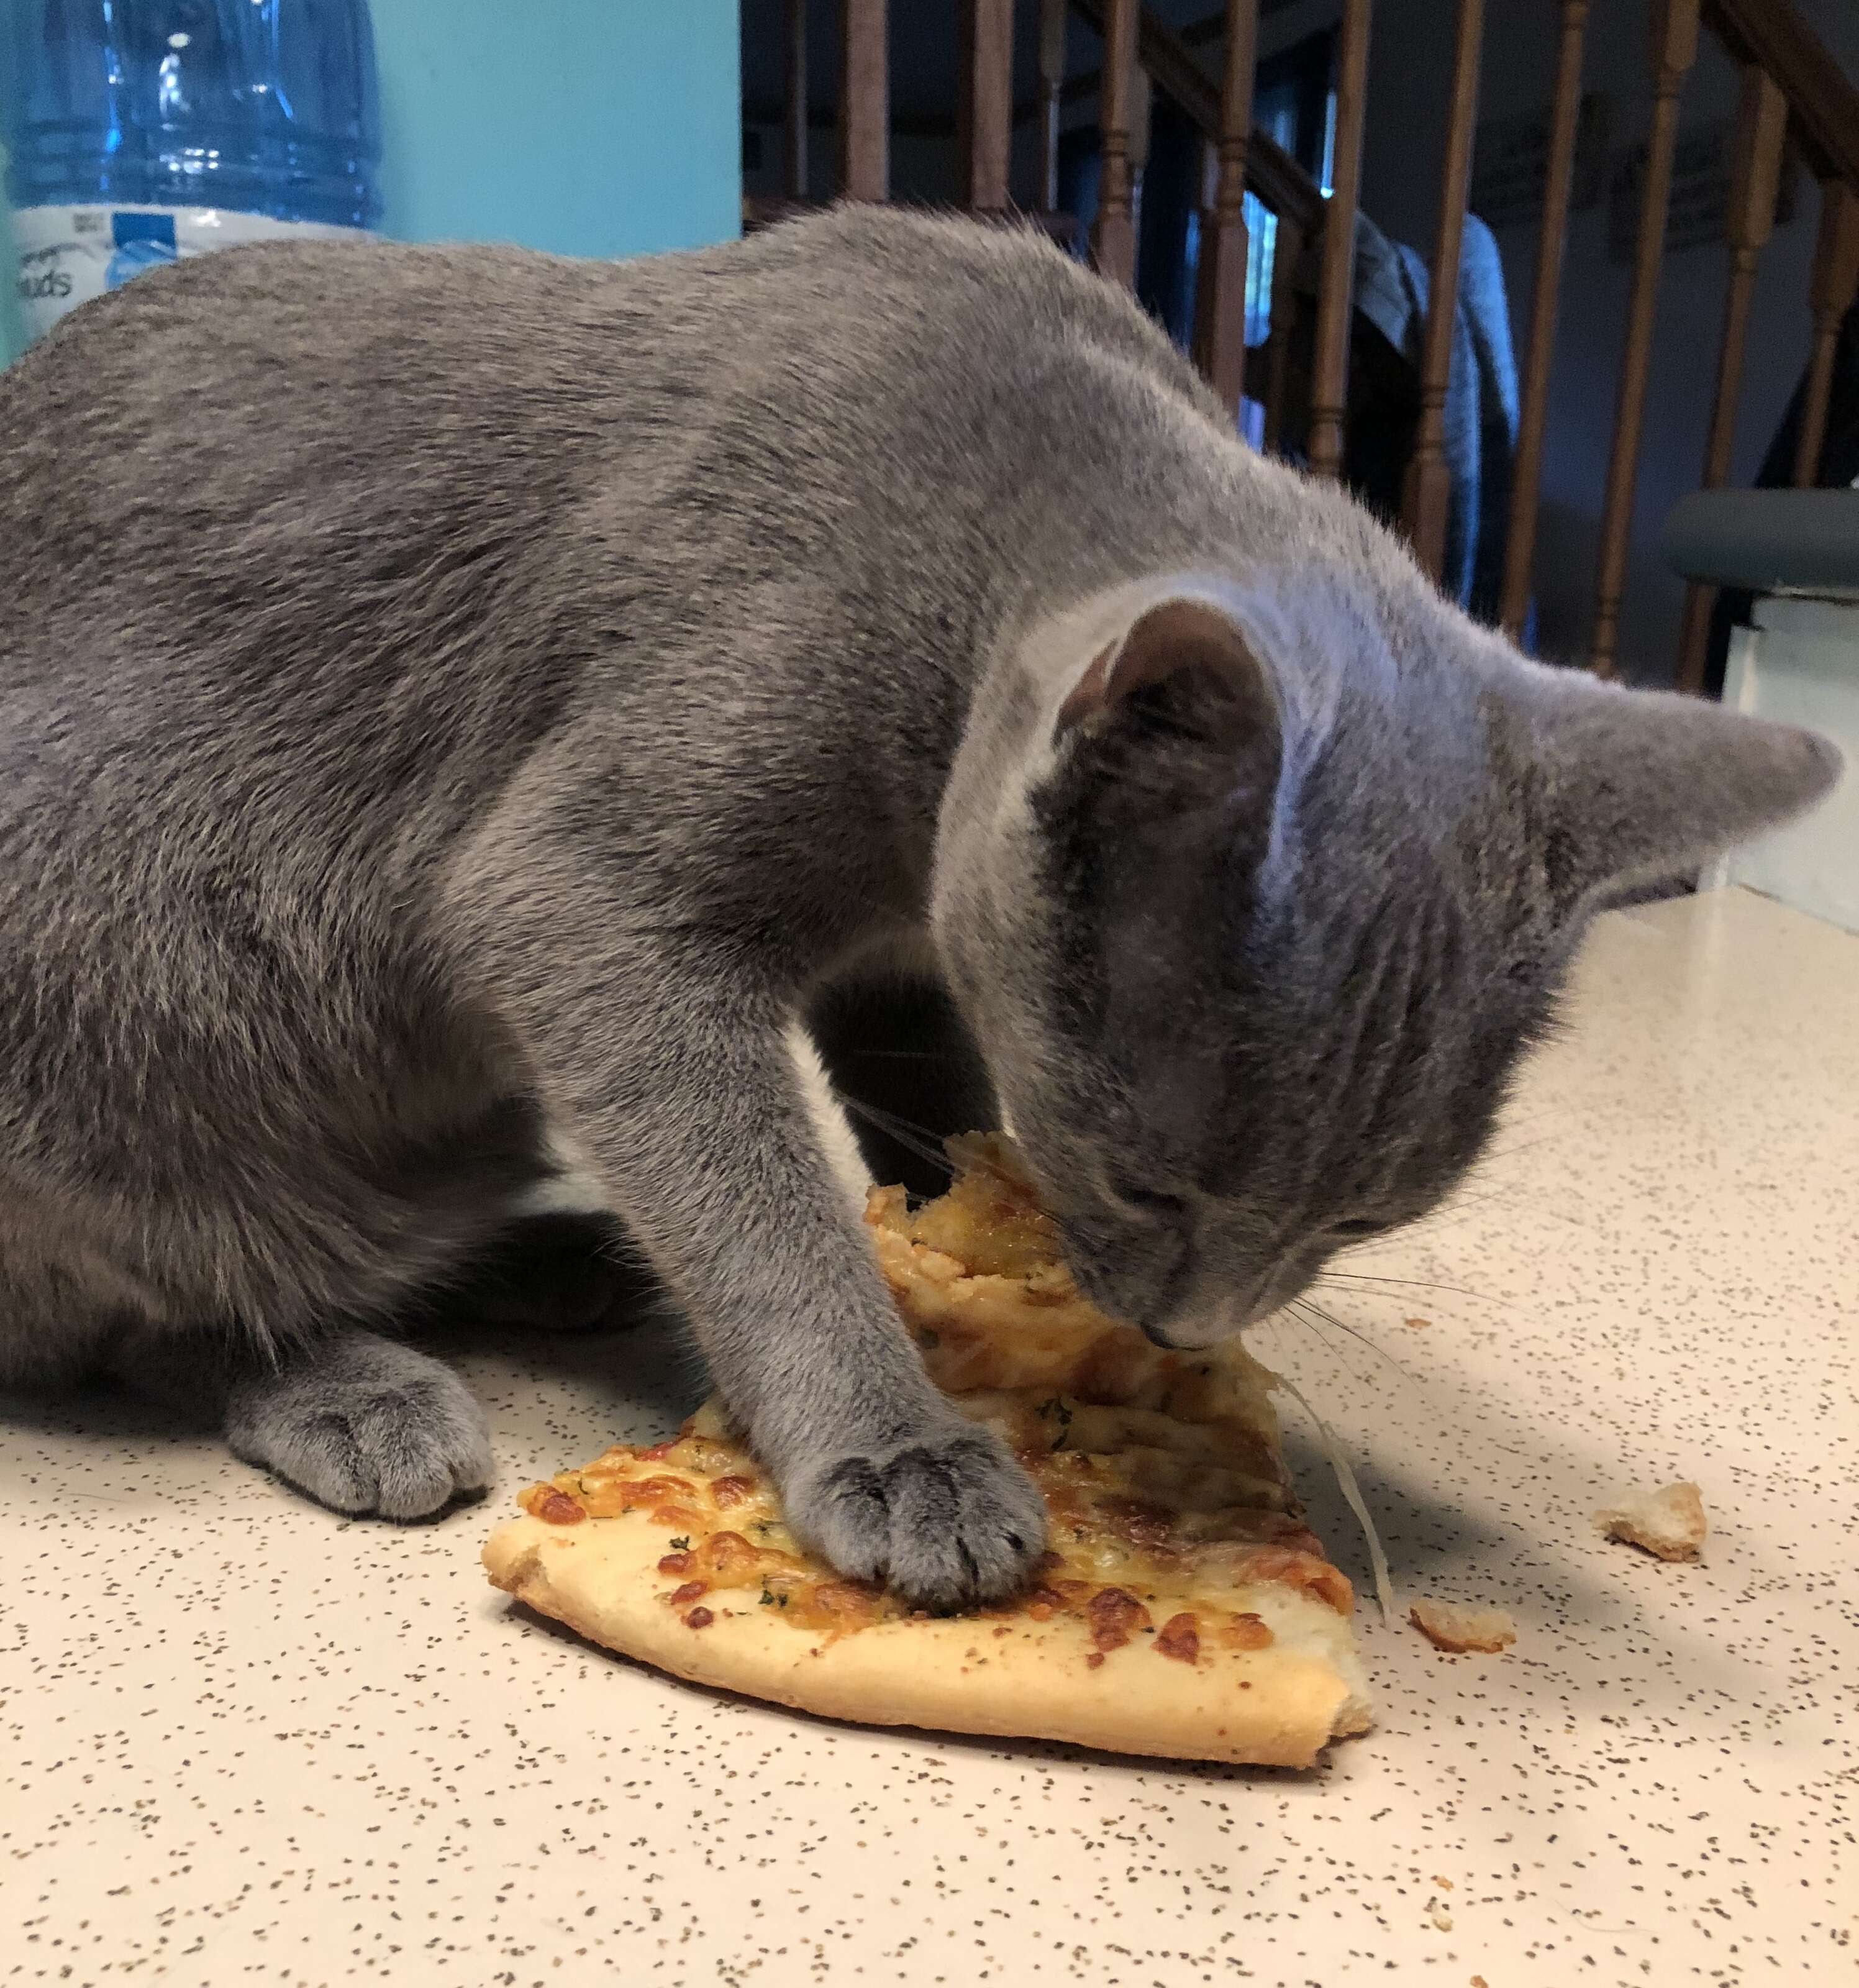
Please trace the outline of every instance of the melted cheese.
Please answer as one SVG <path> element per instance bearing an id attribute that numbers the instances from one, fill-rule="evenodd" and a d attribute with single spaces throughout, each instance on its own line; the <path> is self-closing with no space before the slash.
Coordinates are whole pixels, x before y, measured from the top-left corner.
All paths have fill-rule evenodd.
<path id="1" fill-rule="evenodd" d="M 951 1143 L 962 1172 L 948 1195 L 913 1212 L 901 1188 L 874 1189 L 865 1215 L 886 1279 L 932 1377 L 965 1412 L 999 1432 L 1039 1484 L 1049 1512 L 1049 1547 L 1033 1590 L 1008 1604 L 976 1612 L 995 1625 L 1077 1614 L 1089 1627 L 1093 1660 L 1142 1636 L 1161 1658 L 1194 1662 L 1204 1641 L 1241 1651 L 1269 1645 L 1276 1595 L 1308 1594 L 1345 1615 L 1354 1604 L 1350 1586 L 1302 1523 L 1283 1465 L 1270 1374 L 1235 1343 L 1205 1352 L 1170 1353 L 1096 1310 L 1079 1294 L 1059 1259 L 1056 1236 L 1008 1142 L 990 1134 Z M 709 1405 L 670 1443 L 620 1449 L 522 1494 L 523 1510 L 552 1526 L 634 1514 L 666 1530 L 662 1600 L 695 1627 L 712 1620 L 707 1598 L 743 1595 L 829 1638 L 908 1613 L 894 1595 L 837 1575 L 789 1531 L 771 1483 Z"/>

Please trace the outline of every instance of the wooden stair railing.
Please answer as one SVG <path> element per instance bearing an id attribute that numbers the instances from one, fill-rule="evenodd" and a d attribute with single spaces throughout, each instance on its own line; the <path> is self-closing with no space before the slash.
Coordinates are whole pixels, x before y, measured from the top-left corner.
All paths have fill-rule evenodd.
<path id="1" fill-rule="evenodd" d="M 1780 90 L 1765 69 L 1751 63 L 1744 69 L 1733 154 L 1732 181 L 1725 222 L 1732 258 L 1721 337 L 1711 419 L 1700 487 L 1716 489 L 1728 482 L 1734 444 L 1749 316 L 1753 299 L 1758 259 L 1772 229 L 1779 189 L 1788 107 Z M 1678 650 L 1678 687 L 1695 694 L 1703 687 L 1714 590 L 1692 582 L 1687 590 Z"/>
<path id="2" fill-rule="evenodd" d="M 1774 79 L 1788 100 L 1793 128 L 1817 178 L 1859 187 L 1859 120 L 1854 117 L 1854 89 L 1789 0 L 1703 0 L 1702 20 L 1736 61 L 1761 67 Z"/>
<path id="3" fill-rule="evenodd" d="M 1195 303 L 1194 358 L 1229 410 L 1237 414 L 1243 394 L 1246 328 L 1245 290 L 1249 245 L 1243 206 L 1256 68 L 1259 0 L 1226 0 L 1224 60 L 1217 143 L 1209 148 L 1208 181 L 1203 200 Z"/>
<path id="4" fill-rule="evenodd" d="M 1100 272 L 1129 288 L 1135 281 L 1134 190 L 1130 156 L 1139 0 L 1106 0 L 1103 35 L 1104 49 L 1101 84 L 1100 123 L 1101 154 L 1097 211 L 1090 239 L 1093 259 Z"/>
<path id="5" fill-rule="evenodd" d="M 1659 280 L 1663 258 L 1676 147 L 1680 90 L 1696 58 L 1699 0 L 1651 0 L 1654 100 L 1625 340 L 1601 520 L 1595 614 L 1590 648 L 1590 668 L 1601 678 L 1615 675 L 1618 617 L 1624 590 Z"/>
<path id="6" fill-rule="evenodd" d="M 1208 192 L 1201 218 L 1202 259 L 1196 280 L 1195 356 L 1229 407 L 1237 412 L 1245 382 L 1245 281 L 1248 254 L 1242 196 L 1250 191 L 1276 218 L 1279 231 L 1273 266 L 1273 322 L 1286 331 L 1270 341 L 1262 398 L 1266 447 L 1279 445 L 1289 387 L 1289 332 L 1298 294 L 1305 285 L 1304 254 L 1322 238 L 1331 206 L 1302 167 L 1265 134 L 1252 130 L 1250 117 L 1259 0 L 1226 0 L 1222 83 L 1216 89 L 1188 44 L 1145 8 L 1139 14 L 1135 53 L 1137 66 L 1198 127 L 1209 148 Z M 1073 0 L 1073 9 L 1110 45 L 1108 0 Z M 1344 340 L 1333 362 L 1339 422 L 1347 360 L 1347 298 L 1339 315 Z M 1365 22 L 1368 0 L 1354 0 Z M 1352 262 L 1343 280 L 1353 281 Z"/>
<path id="7" fill-rule="evenodd" d="M 887 198 L 889 183 L 889 113 L 887 0 L 840 0 L 841 64 L 840 132 L 840 181 L 847 199 L 881 202 Z"/>
<path id="8" fill-rule="evenodd" d="M 1039 155 L 1041 164 L 1040 205 L 1047 211 L 1056 211 L 1059 205 L 1060 146 L 1066 62 L 1066 33 L 1070 12 L 1069 0 L 1040 0 L 1040 36 L 1039 50 Z"/>
<path id="9" fill-rule="evenodd" d="M 786 0 L 783 45 L 783 181 L 789 199 L 804 200 L 809 184 L 809 116 L 807 52 L 807 0 Z"/>
<path id="10" fill-rule="evenodd" d="M 958 144 L 962 169 L 962 200 L 965 208 L 983 215 L 1005 215 L 1010 208 L 1009 169 L 1012 120 L 1012 79 L 1013 34 L 1013 0 L 959 0 L 958 36 Z"/>
<path id="11" fill-rule="evenodd" d="M 1354 238 L 1365 117 L 1372 0 L 1344 0 L 1337 55 L 1337 105 L 1331 198 L 1320 228 L 1320 270 L 1314 333 L 1307 455 L 1313 472 L 1333 478 L 1340 475 L 1344 455 L 1344 421 L 1354 286 Z"/>
<path id="12" fill-rule="evenodd" d="M 1813 329 L 1810 359 L 1793 476 L 1796 487 L 1810 487 L 1817 480 L 1828 414 L 1836 347 L 1841 320 L 1859 286 L 1859 191 L 1849 181 L 1830 178 L 1822 182 L 1820 223 L 1810 277 L 1810 306 Z"/>
<path id="13" fill-rule="evenodd" d="M 1208 77 L 1188 44 L 1144 7 L 1138 21 L 1137 60 L 1154 83 L 1197 125 L 1207 140 L 1217 144 L 1222 128 L 1222 93 Z M 1262 133 L 1253 134 L 1246 152 L 1246 185 L 1275 216 L 1293 221 L 1306 240 L 1316 238 L 1328 204 L 1303 167 Z M 1071 10 L 1103 36 L 1107 15 L 1107 0 L 1071 0 Z M 1251 0 L 1250 13 L 1257 13 L 1257 0 Z"/>
<path id="14" fill-rule="evenodd" d="M 1414 451 L 1408 467 L 1404 491 L 1403 522 L 1423 570 L 1438 580 L 1443 567 L 1451 489 L 1445 452 L 1445 411 L 1453 343 L 1463 228 L 1469 193 L 1482 34 L 1483 0 L 1458 0 L 1449 116 L 1434 255 L 1429 273 L 1428 312 L 1421 363 L 1421 409 Z"/>
<path id="15" fill-rule="evenodd" d="M 1573 183 L 1580 96 L 1581 69 L 1590 0 L 1563 0 L 1546 169 L 1545 201 L 1536 262 L 1530 323 L 1526 340 L 1519 401 L 1519 426 L 1500 597 L 1500 624 L 1515 640 L 1523 637 L 1528 614 L 1551 367 Z"/>
<path id="16" fill-rule="evenodd" d="M 1810 276 L 1810 304 L 1813 336 L 1793 478 L 1797 487 L 1814 482 L 1823 445 L 1838 323 L 1859 289 L 1859 96 L 1787 0 L 1703 0 L 1703 19 L 1734 59 L 1765 72 L 1786 100 L 1790 130 L 1820 184 L 1820 225 Z"/>
<path id="17" fill-rule="evenodd" d="M 1103 156 L 1092 256 L 1104 273 L 1128 286 L 1135 281 L 1137 205 L 1153 83 L 1198 126 L 1208 147 L 1193 343 L 1195 359 L 1229 409 L 1246 389 L 1245 194 L 1255 194 L 1276 220 L 1270 336 L 1261 356 L 1266 448 L 1286 439 L 1290 373 L 1307 359 L 1306 455 L 1317 474 L 1340 474 L 1372 0 L 1340 0 L 1332 189 L 1329 196 L 1251 120 L 1260 0 L 1226 0 L 1222 14 L 1189 30 L 1198 41 L 1224 32 L 1218 85 L 1187 41 L 1137 0 L 1039 0 L 1039 218 L 1056 221 L 1062 108 L 1080 93 L 1097 95 Z M 1701 482 L 1709 489 L 1728 480 L 1758 262 L 1773 222 L 1784 144 L 1792 141 L 1820 184 L 1820 220 L 1810 289 L 1812 338 L 1793 476 L 1811 483 L 1822 453 L 1839 326 L 1859 287 L 1859 93 L 1786 0 L 1647 0 L 1653 106 L 1601 517 L 1589 664 L 1598 674 L 1614 674 L 1682 92 L 1706 28 L 1744 72 L 1725 225 L 1731 259 Z M 1523 357 L 1516 451 L 1499 609 L 1505 627 L 1520 634 L 1528 610 L 1590 0 L 1559 0 L 1560 28 L 1535 286 Z M 1403 521 L 1425 567 L 1440 573 L 1452 494 L 1443 443 L 1458 272 L 1477 109 L 1484 0 L 1457 0 L 1450 106 L 1420 369 L 1421 414 L 1403 495 Z M 985 216 L 1011 212 L 1012 0 L 952 0 L 961 56 L 956 125 L 964 205 Z M 888 197 L 887 0 L 837 0 L 842 83 L 838 125 L 841 188 L 847 198 L 880 201 Z M 804 200 L 807 169 L 806 0 L 785 0 L 786 100 L 782 119 L 787 205 Z M 1694 587 L 1687 596 L 1677 667 L 1682 688 L 1702 687 L 1712 596 Z M 1100 75 L 1066 80 L 1066 27 L 1073 12 L 1097 30 L 1105 49 Z"/>

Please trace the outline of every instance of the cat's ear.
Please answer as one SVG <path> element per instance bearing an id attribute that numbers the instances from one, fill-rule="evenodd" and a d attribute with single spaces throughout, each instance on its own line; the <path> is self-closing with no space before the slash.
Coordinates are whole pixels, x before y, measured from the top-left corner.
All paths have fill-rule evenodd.
<path id="1" fill-rule="evenodd" d="M 1840 776 L 1841 756 L 1824 738 L 1800 728 L 1739 715 L 1695 698 L 1602 685 L 1577 673 L 1533 668 L 1523 703 L 1538 769 L 1540 802 L 1533 825 L 1541 840 L 1546 884 L 1560 906 L 1572 910 L 1612 888 L 1675 877 L 1804 810 L 1830 791 Z"/>
<path id="2" fill-rule="evenodd" d="M 1247 822 L 1262 832 L 1271 820 L 1283 753 L 1283 718 L 1276 681 L 1218 584 L 1187 577 L 1157 583 L 1074 664 L 1053 718 L 1053 744 L 1073 766 L 1098 775 L 1099 806 L 1124 819 L 1211 811 L 1235 829 Z"/>
<path id="3" fill-rule="evenodd" d="M 1138 714 L 1143 695 L 1163 689 L 1175 694 L 1166 700 L 1187 715 L 1202 705 L 1197 731 L 1238 727 L 1276 732 L 1278 707 L 1269 678 L 1232 611 L 1209 593 L 1164 592 L 1142 605 L 1124 627 L 1104 643 L 1085 664 L 1060 705 L 1056 729 L 1060 736 L 1100 733 Z"/>

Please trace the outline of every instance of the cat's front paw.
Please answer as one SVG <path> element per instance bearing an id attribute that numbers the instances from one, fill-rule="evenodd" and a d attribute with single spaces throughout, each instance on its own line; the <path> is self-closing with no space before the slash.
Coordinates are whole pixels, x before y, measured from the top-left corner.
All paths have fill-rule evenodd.
<path id="1" fill-rule="evenodd" d="M 1046 1540 L 1044 1502 L 1026 1473 L 992 1431 L 957 1422 L 910 1432 L 810 1466 L 796 1474 L 786 1495 L 789 1514 L 797 1530 L 843 1574 L 884 1583 L 910 1602 L 935 1610 L 952 1610 L 1001 1599 L 1026 1585 Z"/>
<path id="2" fill-rule="evenodd" d="M 333 1341 L 297 1365 L 249 1380 L 234 1390 L 228 1405 L 225 1430 L 231 1448 L 242 1459 L 262 1466 L 318 1502 L 343 1513 L 409 1521 L 434 1516 L 456 1500 L 482 1494 L 495 1471 L 482 1412 L 461 1380 L 443 1364 L 400 1345 L 357 1334 Z"/>

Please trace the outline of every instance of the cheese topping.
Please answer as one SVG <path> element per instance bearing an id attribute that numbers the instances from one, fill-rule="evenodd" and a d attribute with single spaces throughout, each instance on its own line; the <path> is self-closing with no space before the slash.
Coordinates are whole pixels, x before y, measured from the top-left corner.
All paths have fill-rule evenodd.
<path id="1" fill-rule="evenodd" d="M 872 1190 L 865 1215 L 884 1274 L 931 1376 L 965 1414 L 998 1431 L 1034 1478 L 1049 1507 L 1049 1546 L 1029 1593 L 973 1614 L 993 1627 L 1073 1617 L 1087 1631 L 1089 1665 L 1140 1638 L 1163 1661 L 1194 1665 L 1270 1645 L 1273 1594 L 1296 1590 L 1348 1614 L 1352 1589 L 1302 1523 L 1279 1456 L 1271 1374 L 1236 1344 L 1195 1354 L 1167 1352 L 1089 1306 L 1059 1260 L 1056 1236 L 1009 1144 L 994 1135 L 950 1142 L 960 1173 L 947 1195 L 913 1212 L 901 1188 Z M 882 1621 L 913 1619 L 905 1604 L 873 1584 L 842 1578 L 810 1554 L 789 1530 L 771 1482 L 708 1404 L 673 1439 L 647 1448 L 622 1446 L 520 1495 L 523 1510 L 553 1526 L 632 1515 L 664 1531 L 662 1602 L 696 1630 L 725 1613 L 760 1607 L 827 1641 Z"/>

